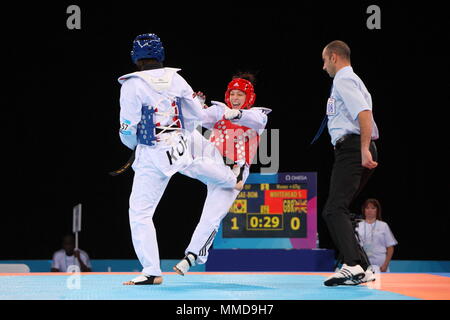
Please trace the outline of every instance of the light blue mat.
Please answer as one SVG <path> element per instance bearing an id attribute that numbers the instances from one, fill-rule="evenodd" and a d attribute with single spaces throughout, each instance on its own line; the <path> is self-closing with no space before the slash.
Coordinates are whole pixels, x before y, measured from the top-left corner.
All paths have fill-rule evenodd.
<path id="1" fill-rule="evenodd" d="M 54 275 L 0 276 L 0 300 L 414 300 L 415 298 L 395 293 L 372 289 L 366 286 L 349 286 L 327 287 L 323 286 L 324 276 L 320 275 L 246 274 L 234 274 L 190 274 L 183 277 L 175 274 L 164 274 L 164 284 L 153 286 L 123 286 L 122 282 L 130 280 L 136 276 L 135 274 L 78 275 L 78 277 L 62 275 Z"/>

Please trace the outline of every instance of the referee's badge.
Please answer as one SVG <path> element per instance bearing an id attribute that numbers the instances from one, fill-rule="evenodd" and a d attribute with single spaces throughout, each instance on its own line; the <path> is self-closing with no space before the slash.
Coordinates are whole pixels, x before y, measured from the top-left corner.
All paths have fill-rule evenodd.
<path id="1" fill-rule="evenodd" d="M 327 107 L 326 114 L 329 115 L 335 115 L 336 113 L 335 99 L 330 97 L 327 102 Z"/>

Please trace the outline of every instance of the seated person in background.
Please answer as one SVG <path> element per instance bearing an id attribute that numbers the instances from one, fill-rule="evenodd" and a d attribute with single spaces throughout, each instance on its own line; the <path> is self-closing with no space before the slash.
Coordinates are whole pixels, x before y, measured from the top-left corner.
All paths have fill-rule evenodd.
<path id="1" fill-rule="evenodd" d="M 394 252 L 394 246 L 397 245 L 397 241 L 391 231 L 387 223 L 382 221 L 381 214 L 381 207 L 380 202 L 376 199 L 367 199 L 362 206 L 362 212 L 364 217 L 364 221 L 358 223 L 358 231 L 361 245 L 364 249 L 372 266 L 378 266 L 381 272 L 389 272 L 389 264 Z"/>
<path id="2" fill-rule="evenodd" d="M 51 270 L 53 272 L 67 272 L 69 266 L 74 265 L 78 266 L 81 272 L 91 272 L 91 263 L 88 254 L 84 251 L 79 249 L 75 250 L 75 240 L 73 235 L 66 235 L 63 239 L 63 244 L 62 242 L 63 249 L 58 250 L 53 254 Z"/>

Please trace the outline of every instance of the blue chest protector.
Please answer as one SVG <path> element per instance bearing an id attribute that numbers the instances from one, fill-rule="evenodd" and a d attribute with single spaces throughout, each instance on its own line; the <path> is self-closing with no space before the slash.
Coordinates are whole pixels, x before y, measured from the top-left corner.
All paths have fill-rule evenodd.
<path id="1" fill-rule="evenodd" d="M 149 106 L 142 106 L 141 113 L 141 120 L 137 127 L 137 135 L 138 143 L 146 145 L 151 146 L 155 145 L 154 141 L 157 141 L 157 136 L 156 129 L 161 129 L 163 130 L 168 127 L 164 127 L 155 125 L 154 117 L 155 113 L 157 113 L 153 107 Z M 173 119 L 174 119 L 173 123 L 169 127 L 173 126 L 177 128 L 184 128 L 184 122 L 181 105 L 179 97 L 176 97 L 175 102 L 176 106 L 175 108 L 179 112 L 172 114 L 174 115 Z"/>
<path id="2" fill-rule="evenodd" d="M 155 111 L 153 107 L 147 106 L 142 106 L 142 113 L 141 120 L 137 127 L 137 137 L 138 143 L 150 146 L 154 145 L 154 141 L 156 140 L 156 136 L 155 129 L 156 127 L 154 123 L 154 117 Z"/>

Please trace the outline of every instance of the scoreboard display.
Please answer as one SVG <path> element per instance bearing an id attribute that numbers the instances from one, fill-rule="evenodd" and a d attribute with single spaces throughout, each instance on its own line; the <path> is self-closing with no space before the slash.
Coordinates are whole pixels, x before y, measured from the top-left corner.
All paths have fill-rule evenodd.
<path id="1" fill-rule="evenodd" d="M 221 248 L 315 248 L 317 227 L 316 204 L 316 173 L 306 172 L 308 173 L 280 173 L 273 175 L 250 174 L 243 189 L 239 194 L 223 220 L 214 245 L 214 249 Z"/>
<path id="2" fill-rule="evenodd" d="M 240 237 L 256 237 L 301 238 L 306 236 L 307 193 L 307 189 L 301 189 L 301 184 L 276 184 L 263 183 L 259 184 L 246 184 L 238 196 L 225 219 L 223 221 L 223 237 L 227 238 Z"/>

